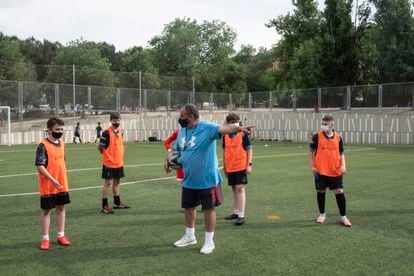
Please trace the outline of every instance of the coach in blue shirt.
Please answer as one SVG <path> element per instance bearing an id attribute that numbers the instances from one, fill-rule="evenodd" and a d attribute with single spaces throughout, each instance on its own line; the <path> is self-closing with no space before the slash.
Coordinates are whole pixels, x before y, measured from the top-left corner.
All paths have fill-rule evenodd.
<path id="1" fill-rule="evenodd" d="M 248 132 L 255 126 L 239 126 L 235 124 L 228 124 L 220 125 L 210 122 L 199 120 L 199 113 L 195 105 L 187 104 L 180 111 L 179 123 L 181 127 L 175 145 L 175 149 L 181 152 L 181 156 L 184 175 L 181 204 L 185 211 L 185 216 L 186 234 L 179 240 L 173 244 L 177 247 L 183 247 L 197 243 L 195 236 L 195 229 L 196 207 L 201 204 L 204 213 L 205 229 L 205 242 L 199 253 L 208 254 L 214 251 L 215 246 L 213 241 L 216 218 L 215 207 L 219 206 L 222 202 L 221 185 L 222 181 L 222 177 L 218 167 L 218 161 L 216 151 L 216 140 L 221 139 L 222 134 L 236 133 L 242 131 Z M 170 171 L 167 160 L 164 164 L 164 169 L 168 172 Z"/>

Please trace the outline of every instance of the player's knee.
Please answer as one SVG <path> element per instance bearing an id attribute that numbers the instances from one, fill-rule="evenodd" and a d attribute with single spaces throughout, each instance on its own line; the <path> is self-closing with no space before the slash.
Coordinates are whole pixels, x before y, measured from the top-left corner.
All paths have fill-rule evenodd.
<path id="1" fill-rule="evenodd" d="M 56 210 L 60 211 L 61 212 L 65 210 L 65 206 L 63 205 L 56 205 Z"/>
<path id="2" fill-rule="evenodd" d="M 51 211 L 51 209 L 49 210 L 42 209 L 41 214 L 42 216 L 46 216 L 50 215 Z"/>
<path id="3" fill-rule="evenodd" d="M 243 193 L 244 191 L 244 186 L 242 185 L 238 185 L 236 188 L 236 192 L 239 193 Z"/>
<path id="4" fill-rule="evenodd" d="M 339 189 L 335 189 L 334 192 L 336 194 L 340 194 L 344 193 L 343 189 L 341 188 L 337 188 Z"/>

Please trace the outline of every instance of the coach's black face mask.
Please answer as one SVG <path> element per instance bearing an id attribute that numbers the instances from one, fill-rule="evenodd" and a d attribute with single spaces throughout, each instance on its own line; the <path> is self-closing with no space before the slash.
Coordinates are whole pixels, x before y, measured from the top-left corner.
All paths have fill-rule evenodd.
<path id="1" fill-rule="evenodd" d="M 112 125 L 116 130 L 120 125 L 120 123 L 112 123 Z"/>
<path id="2" fill-rule="evenodd" d="M 62 137 L 63 133 L 61 132 L 53 132 L 53 130 L 51 134 L 52 136 L 52 137 L 56 139 L 60 139 Z"/>
<path id="3" fill-rule="evenodd" d="M 178 122 L 182 128 L 186 128 L 188 125 L 188 119 L 184 119 L 180 118 L 179 117 Z"/>

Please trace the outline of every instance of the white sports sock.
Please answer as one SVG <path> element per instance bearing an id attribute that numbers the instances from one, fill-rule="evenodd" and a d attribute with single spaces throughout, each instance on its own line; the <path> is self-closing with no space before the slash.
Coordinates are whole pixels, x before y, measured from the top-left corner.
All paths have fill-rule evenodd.
<path id="1" fill-rule="evenodd" d="M 58 237 L 59 238 L 64 236 L 64 231 L 59 232 L 57 233 Z"/>
<path id="2" fill-rule="evenodd" d="M 43 235 L 42 238 L 44 240 L 49 240 L 49 235 L 47 234 L 48 235 Z"/>
<path id="3" fill-rule="evenodd" d="M 205 232 L 205 242 L 209 241 L 213 241 L 214 233 L 215 232 Z"/>
<path id="4" fill-rule="evenodd" d="M 321 212 L 320 216 L 325 217 L 326 215 L 326 213 L 324 213 L 322 214 Z"/>
<path id="5" fill-rule="evenodd" d="M 239 215 L 240 212 L 239 209 L 234 209 L 233 213 L 237 215 Z"/>
<path id="6" fill-rule="evenodd" d="M 239 217 L 244 218 L 244 212 L 242 212 L 240 211 L 238 215 Z"/>
<path id="7" fill-rule="evenodd" d="M 346 219 L 347 219 L 346 215 L 344 216 L 340 216 L 340 218 L 342 221 Z"/>
<path id="8" fill-rule="evenodd" d="M 195 234 L 195 228 L 192 228 L 186 227 L 186 233 L 187 237 L 193 237 Z"/>

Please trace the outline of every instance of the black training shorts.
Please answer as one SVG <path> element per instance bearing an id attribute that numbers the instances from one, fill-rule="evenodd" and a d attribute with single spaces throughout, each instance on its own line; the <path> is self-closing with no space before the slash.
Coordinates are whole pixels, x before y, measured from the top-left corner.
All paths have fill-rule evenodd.
<path id="1" fill-rule="evenodd" d="M 342 176 L 343 175 L 334 177 L 317 174 L 315 174 L 315 189 L 318 190 L 324 190 L 327 188 L 329 188 L 329 190 L 335 190 L 333 189 L 343 188 L 343 181 Z"/>
<path id="2" fill-rule="evenodd" d="M 240 171 L 227 173 L 228 183 L 228 185 L 232 186 L 237 185 L 244 185 L 248 184 L 247 173 L 246 175 L 246 170 L 244 170 Z"/>
<path id="3" fill-rule="evenodd" d="M 105 179 L 119 179 L 124 177 L 124 171 L 123 167 L 115 168 L 110 168 L 103 165 L 102 172 L 102 178 Z"/>
<path id="4" fill-rule="evenodd" d="M 202 210 L 209 210 L 219 206 L 222 204 L 223 200 L 221 189 L 221 185 L 216 185 L 218 186 L 206 189 L 193 189 L 182 187 L 182 196 L 181 207 L 186 209 L 195 207 L 201 204 L 202 206 Z"/>
<path id="5" fill-rule="evenodd" d="M 40 197 L 40 201 L 41 209 L 48 210 L 55 208 L 58 205 L 63 205 L 67 204 L 71 202 L 70 199 L 68 191 L 63 193 L 61 193 L 50 195 L 42 196 Z"/>

